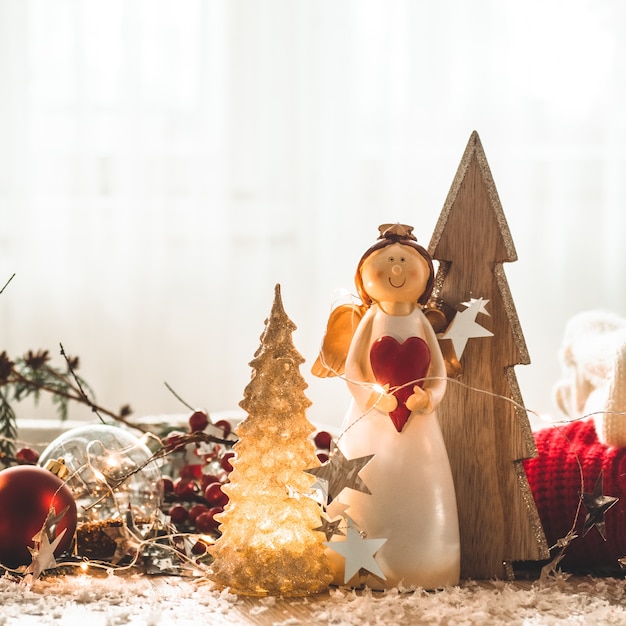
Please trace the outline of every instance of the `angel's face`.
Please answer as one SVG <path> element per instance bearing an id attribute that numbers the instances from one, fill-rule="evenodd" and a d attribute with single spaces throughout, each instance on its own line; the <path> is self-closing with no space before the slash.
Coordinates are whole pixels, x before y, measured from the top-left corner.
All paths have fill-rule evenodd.
<path id="1" fill-rule="evenodd" d="M 361 276 L 365 291 L 375 302 L 399 302 L 416 303 L 425 290 L 430 271 L 426 260 L 415 250 L 409 246 L 395 243 L 376 251 L 366 258 L 361 267 Z"/>

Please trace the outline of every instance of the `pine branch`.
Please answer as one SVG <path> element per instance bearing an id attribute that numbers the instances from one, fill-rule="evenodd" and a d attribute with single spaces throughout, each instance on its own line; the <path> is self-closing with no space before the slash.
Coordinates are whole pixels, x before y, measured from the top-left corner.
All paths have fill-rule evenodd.
<path id="1" fill-rule="evenodd" d="M 129 422 L 126 418 L 131 412 L 129 405 L 123 406 L 117 414 L 98 405 L 91 399 L 95 394 L 83 379 L 76 374 L 75 370 L 79 362 L 78 358 L 69 358 L 65 352 L 62 344 L 60 344 L 61 354 L 65 359 L 67 370 L 63 371 L 48 364 L 49 354 L 47 350 L 30 351 L 24 356 L 12 361 L 4 350 L 0 355 L 0 463 L 5 465 L 13 459 L 17 434 L 16 415 L 9 401 L 20 401 L 30 396 L 37 404 L 43 392 L 48 393 L 62 421 L 67 419 L 69 403 L 74 402 L 87 405 L 98 417 L 104 423 L 103 415 L 145 433 L 148 429 Z M 14 277 L 14 272 L 0 290 L 1 295 Z"/>
<path id="2" fill-rule="evenodd" d="M 6 288 L 15 276 L 15 273 L 13 273 L 9 279 L 6 282 L 0 291 L 0 294 L 2 294 Z"/>
<path id="3" fill-rule="evenodd" d="M 104 423 L 103 414 L 130 427 L 145 433 L 149 430 L 126 420 L 131 411 L 128 405 L 123 406 L 119 413 L 114 413 L 94 403 L 87 394 L 84 389 L 84 381 L 76 375 L 73 362 L 67 355 L 62 344 L 60 344 L 60 351 L 66 362 L 70 374 L 76 386 L 75 388 L 69 385 L 73 393 L 69 398 L 83 403 L 90 407 L 103 424 Z"/>
<path id="4" fill-rule="evenodd" d="M 173 396 L 187 408 L 192 411 L 195 411 L 195 408 L 193 407 L 184 400 L 181 396 L 177 394 L 171 386 L 165 381 L 164 380 L 164 384 Z"/>
<path id="5" fill-rule="evenodd" d="M 0 388 L 0 460 L 6 467 L 7 463 L 3 459 L 13 459 L 15 452 L 15 441 L 17 437 L 17 427 L 15 414 L 11 406 L 7 400 L 2 390 Z"/>
<path id="6" fill-rule="evenodd" d="M 65 370 L 49 365 L 49 351 L 29 351 L 26 355 L 12 361 L 4 351 L 0 355 L 0 463 L 12 457 L 17 433 L 16 418 L 11 404 L 31 397 L 36 403 L 40 400 L 42 393 L 50 396 L 61 420 L 67 419 L 69 404 L 74 402 L 88 406 L 104 424 L 104 416 L 145 433 L 147 428 L 129 422 L 126 418 L 132 412 L 128 406 L 123 406 L 117 414 L 95 403 L 93 392 L 84 380 L 76 374 L 75 369 L 78 365 L 78 359 L 68 357 L 61 344 L 61 353 L 65 360 L 67 366 Z"/>

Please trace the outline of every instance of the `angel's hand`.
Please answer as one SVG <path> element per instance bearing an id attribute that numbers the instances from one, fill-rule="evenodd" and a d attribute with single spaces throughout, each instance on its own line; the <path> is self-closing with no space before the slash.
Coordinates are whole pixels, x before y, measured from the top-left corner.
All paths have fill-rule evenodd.
<path id="1" fill-rule="evenodd" d="M 388 392 L 389 388 L 388 384 L 381 389 L 373 390 L 368 400 L 367 407 L 370 408 L 374 407 L 380 411 L 388 413 L 396 409 L 398 404 L 396 397 Z"/>
<path id="2" fill-rule="evenodd" d="M 430 392 L 429 390 L 425 390 L 416 385 L 413 389 L 413 394 L 406 399 L 406 407 L 412 412 L 426 413 L 432 411 L 432 406 Z"/>

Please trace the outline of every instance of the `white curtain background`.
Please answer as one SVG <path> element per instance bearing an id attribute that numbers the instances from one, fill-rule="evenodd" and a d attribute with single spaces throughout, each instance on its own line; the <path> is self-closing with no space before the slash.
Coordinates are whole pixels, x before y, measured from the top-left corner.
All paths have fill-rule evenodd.
<path id="1" fill-rule="evenodd" d="M 533 364 L 515 368 L 527 408 L 552 415 L 552 387 L 560 375 L 558 352 L 566 320 L 579 311 L 600 307 L 626 316 L 626 4 L 621 0 L 427 1 L 417 0 L 183 0 L 0 0 L 0 282 L 17 273 L 0 300 L 0 347 L 15 356 L 36 348 L 50 349 L 59 365 L 58 344 L 82 360 L 81 372 L 96 391 L 98 402 L 113 410 L 128 401 L 138 416 L 186 411 L 162 384 L 165 380 L 188 402 L 214 412 L 236 408 L 250 377 L 250 362 L 272 304 L 274 284 L 281 283 L 286 311 L 298 327 L 293 340 L 307 361 L 301 370 L 308 382 L 312 421 L 339 425 L 349 400 L 341 380 L 318 381 L 310 375 L 337 287 L 353 291 L 353 273 L 360 255 L 375 239 L 380 222 L 412 223 L 421 242 L 427 246 L 471 131 L 480 135 L 520 259 L 504 266 Z M 27 408 L 25 417 L 51 417 L 51 410 Z M 72 413 L 76 419 L 93 419 L 87 408 Z"/>

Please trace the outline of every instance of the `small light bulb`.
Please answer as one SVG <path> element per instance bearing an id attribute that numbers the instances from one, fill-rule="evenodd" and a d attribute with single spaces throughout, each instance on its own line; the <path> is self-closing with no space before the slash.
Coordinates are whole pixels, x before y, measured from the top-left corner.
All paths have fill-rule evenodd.
<path id="1" fill-rule="evenodd" d="M 113 469 L 120 468 L 121 464 L 119 456 L 115 454 L 108 454 L 104 461 L 104 465 L 108 468 Z"/>

